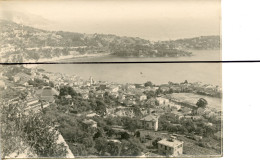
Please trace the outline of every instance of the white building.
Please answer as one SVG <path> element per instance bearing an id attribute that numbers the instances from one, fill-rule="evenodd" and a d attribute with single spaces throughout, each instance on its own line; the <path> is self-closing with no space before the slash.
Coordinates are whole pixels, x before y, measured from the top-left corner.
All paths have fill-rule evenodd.
<path id="1" fill-rule="evenodd" d="M 158 129 L 158 120 L 159 116 L 149 115 L 141 119 L 140 120 L 144 129 L 153 129 L 151 130 L 157 131 Z"/>
<path id="2" fill-rule="evenodd" d="M 159 105 L 165 105 L 169 104 L 169 99 L 161 97 L 157 97 L 156 99 L 159 103 Z"/>
<path id="3" fill-rule="evenodd" d="M 158 142 L 158 153 L 162 155 L 164 155 L 170 157 L 176 157 L 183 154 L 183 144 L 184 142 L 177 140 L 176 137 L 173 136 L 169 139 L 162 139 L 162 140 Z"/>
<path id="4" fill-rule="evenodd" d="M 143 101 L 147 99 L 147 96 L 146 95 L 142 95 L 139 97 L 140 101 Z"/>

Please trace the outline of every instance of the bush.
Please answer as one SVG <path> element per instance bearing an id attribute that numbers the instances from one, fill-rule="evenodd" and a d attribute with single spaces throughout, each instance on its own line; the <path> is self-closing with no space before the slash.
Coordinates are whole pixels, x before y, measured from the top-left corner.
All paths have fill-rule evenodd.
<path id="1" fill-rule="evenodd" d="M 3 106 L 1 109 L 2 116 L 1 117 L 1 139 L 2 137 L 1 146 L 1 152 L 4 157 L 9 154 L 18 149 L 22 151 L 23 147 L 20 148 L 19 144 L 21 144 L 24 142 L 30 146 L 34 150 L 38 157 L 57 157 L 61 158 L 65 156 L 67 152 L 65 146 L 62 144 L 57 144 L 58 132 L 54 128 L 50 119 L 45 118 L 42 113 L 25 115 L 22 111 L 23 106 L 23 102 L 18 105 L 11 105 Z M 17 139 L 15 138 L 19 138 L 19 142 L 14 143 Z"/>

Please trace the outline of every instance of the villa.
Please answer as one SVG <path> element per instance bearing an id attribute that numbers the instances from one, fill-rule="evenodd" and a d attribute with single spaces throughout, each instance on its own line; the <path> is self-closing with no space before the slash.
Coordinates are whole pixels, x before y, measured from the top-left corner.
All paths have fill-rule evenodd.
<path id="1" fill-rule="evenodd" d="M 149 115 L 141 119 L 140 120 L 144 129 L 148 129 L 156 131 L 158 130 L 158 120 L 159 116 L 155 116 L 150 114 Z"/>
<path id="2" fill-rule="evenodd" d="M 163 139 L 158 142 L 158 153 L 162 155 L 166 155 L 168 157 L 176 157 L 183 154 L 183 142 L 176 139 L 177 138 L 173 136 L 169 139 Z"/>

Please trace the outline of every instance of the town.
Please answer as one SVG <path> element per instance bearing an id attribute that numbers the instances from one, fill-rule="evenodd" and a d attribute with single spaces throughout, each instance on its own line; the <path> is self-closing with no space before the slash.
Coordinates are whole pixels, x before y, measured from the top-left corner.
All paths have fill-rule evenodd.
<path id="1" fill-rule="evenodd" d="M 26 144 L 28 150 L 27 152 L 38 157 L 64 157 L 68 158 L 107 157 L 199 157 L 205 155 L 215 157 L 222 155 L 222 91 L 220 86 L 209 85 L 198 82 L 191 83 L 186 80 L 181 83 L 177 83 L 169 81 L 168 84 L 157 85 L 152 83 L 152 80 L 141 84 L 120 84 L 112 82 L 100 81 L 95 80 L 95 77 L 90 77 L 86 80 L 76 75 L 68 75 L 61 73 L 57 73 L 47 72 L 39 67 L 29 68 L 25 66 L 2 66 L 2 71 L 0 77 L 1 99 L 1 114 L 6 114 L 1 120 L 1 126 L 9 127 L 9 124 L 14 124 L 19 126 L 24 133 L 21 135 L 10 136 L 7 130 L 2 131 L 1 139 L 5 139 L 9 136 L 7 143 L 16 137 L 21 137 L 21 143 Z M 50 145 L 42 142 L 44 141 L 28 136 L 33 134 L 48 135 L 53 129 L 58 135 L 58 140 L 49 141 Z M 5 155 L 9 157 L 14 154 L 19 157 L 14 146 L 6 146 L 8 151 Z M 63 144 L 63 152 L 55 146 L 54 144 Z M 43 130 L 37 126 L 44 126 L 49 129 Z M 31 127 L 30 131 L 27 126 Z M 10 110 L 13 111 L 11 115 Z M 31 119 L 35 125 L 32 124 Z"/>

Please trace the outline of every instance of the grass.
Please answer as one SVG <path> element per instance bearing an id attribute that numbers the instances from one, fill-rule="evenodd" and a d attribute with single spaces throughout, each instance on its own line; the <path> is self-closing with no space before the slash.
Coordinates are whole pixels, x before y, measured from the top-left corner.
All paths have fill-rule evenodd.
<path id="1" fill-rule="evenodd" d="M 172 97 L 180 102 L 186 103 L 192 105 L 196 105 L 197 101 L 201 98 L 202 98 L 206 99 L 208 103 L 208 107 L 213 108 L 215 108 L 217 110 L 221 110 L 222 100 L 219 98 L 212 97 L 201 95 L 196 94 L 192 93 L 174 93 L 173 92 Z"/>
<path id="2" fill-rule="evenodd" d="M 218 152 L 216 149 L 210 148 L 201 147 L 197 145 L 197 141 L 195 140 L 190 139 L 183 136 L 178 137 L 178 139 L 184 142 L 183 154 L 182 157 L 220 157 L 221 155 L 221 148 L 218 149 Z M 208 143 L 216 145 L 219 145 L 220 143 L 220 141 L 217 141 L 213 139 L 210 139 Z"/>

